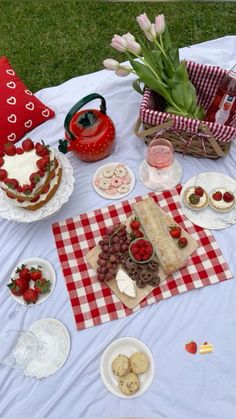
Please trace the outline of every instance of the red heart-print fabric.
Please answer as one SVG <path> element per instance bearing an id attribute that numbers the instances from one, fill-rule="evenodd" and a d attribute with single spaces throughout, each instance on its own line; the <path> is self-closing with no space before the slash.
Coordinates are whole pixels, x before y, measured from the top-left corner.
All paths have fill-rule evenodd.
<path id="1" fill-rule="evenodd" d="M 0 58 L 0 99 L 1 103 L 0 112 L 0 118 L 1 122 L 0 127 L 0 149 L 4 149 L 4 144 L 8 142 L 14 143 L 21 139 L 24 135 L 42 123 L 55 116 L 54 111 L 37 99 L 21 80 L 11 66 L 7 58 L 4 56 Z"/>

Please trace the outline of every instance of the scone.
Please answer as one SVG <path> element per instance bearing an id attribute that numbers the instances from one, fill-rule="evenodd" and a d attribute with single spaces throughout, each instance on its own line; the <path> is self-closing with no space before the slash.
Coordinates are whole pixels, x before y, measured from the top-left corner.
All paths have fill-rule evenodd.
<path id="1" fill-rule="evenodd" d="M 232 192 L 229 191 L 224 188 L 218 188 L 214 190 L 209 194 L 209 201 L 212 208 L 218 211 L 223 212 L 229 211 L 234 205 L 235 203 L 235 198 Z"/>
<path id="2" fill-rule="evenodd" d="M 112 365 L 112 370 L 113 372 L 116 376 L 121 377 L 128 373 L 130 370 L 130 364 L 129 359 L 127 356 L 120 354 L 113 360 Z"/>
<path id="3" fill-rule="evenodd" d="M 208 195 L 207 193 L 202 187 L 198 186 L 186 188 L 186 190 L 184 193 L 184 201 L 187 206 L 192 209 L 198 210 L 202 210 L 208 206 Z"/>
<path id="4" fill-rule="evenodd" d="M 120 378 L 120 388 L 123 393 L 127 395 L 130 395 L 138 391 L 139 389 L 139 379 L 137 375 L 132 372 L 131 372 L 126 375 Z"/>
<path id="5" fill-rule="evenodd" d="M 143 353 L 139 352 L 135 353 L 130 357 L 130 362 L 131 370 L 136 374 L 141 374 L 147 371 L 149 367 L 149 360 L 147 356 Z"/>

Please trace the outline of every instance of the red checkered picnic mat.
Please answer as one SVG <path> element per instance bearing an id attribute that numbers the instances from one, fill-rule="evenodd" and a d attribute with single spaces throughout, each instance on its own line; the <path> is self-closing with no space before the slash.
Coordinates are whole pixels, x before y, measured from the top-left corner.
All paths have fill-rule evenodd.
<path id="1" fill-rule="evenodd" d="M 124 222 L 132 212 L 131 204 L 143 199 L 141 196 L 129 200 L 68 219 L 62 222 L 53 224 L 53 231 L 57 248 L 74 314 L 77 328 L 82 329 L 96 325 L 132 314 L 140 308 L 166 298 L 194 289 L 214 284 L 233 277 L 213 236 L 210 232 L 192 224 L 182 213 L 180 208 L 179 197 L 182 186 L 178 185 L 175 189 L 157 194 L 151 192 L 150 194 L 163 210 L 170 212 L 173 218 L 190 234 L 198 241 L 199 247 L 188 260 L 187 266 L 169 277 L 167 282 L 158 287 L 133 310 L 126 308 L 105 284 L 98 282 L 94 270 L 86 263 L 85 256 L 87 252 L 97 244 L 107 227 L 120 222 Z"/>

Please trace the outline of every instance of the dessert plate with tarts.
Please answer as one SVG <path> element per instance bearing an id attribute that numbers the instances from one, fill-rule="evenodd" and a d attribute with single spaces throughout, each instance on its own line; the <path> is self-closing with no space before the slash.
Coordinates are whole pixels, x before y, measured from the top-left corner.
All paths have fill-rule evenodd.
<path id="1" fill-rule="evenodd" d="M 25 265 L 26 268 L 33 268 L 37 269 L 39 267 L 42 272 L 42 276 L 47 280 L 49 280 L 51 284 L 49 292 L 45 293 L 39 293 L 38 300 L 33 304 L 27 305 L 24 300 L 23 296 L 17 296 L 13 294 L 9 291 L 10 294 L 18 304 L 23 305 L 28 307 L 32 307 L 38 305 L 42 303 L 48 299 L 52 293 L 55 287 L 56 281 L 56 275 L 54 269 L 50 263 L 47 260 L 40 258 L 35 257 L 22 261 L 16 266 L 11 274 L 10 278 L 15 279 L 20 275 L 16 272 L 18 267 Z M 34 283 L 31 279 L 29 286 L 29 288 L 34 288 Z"/>
<path id="2" fill-rule="evenodd" d="M 62 206 L 67 202 L 74 189 L 74 183 L 73 170 L 71 165 L 69 161 L 63 154 L 58 152 L 57 150 L 53 149 L 53 151 L 56 157 L 60 162 L 62 169 L 62 175 L 60 183 L 58 188 L 53 197 L 44 205 L 40 208 L 34 211 L 29 211 L 23 208 L 14 205 L 13 200 L 5 198 L 4 193 L 0 188 L 0 217 L 10 220 L 27 223 L 38 221 L 49 217 L 59 211 Z"/>
<path id="3" fill-rule="evenodd" d="M 180 201 L 182 210 L 185 216 L 193 223 L 201 227 L 209 229 L 224 229 L 236 223 L 236 207 L 235 203 L 236 199 L 236 180 L 225 174 L 217 172 L 204 172 L 189 179 L 183 187 L 180 196 Z M 188 201 L 191 194 L 195 194 L 195 189 L 199 187 L 203 189 L 204 193 L 197 203 Z"/>
<path id="4" fill-rule="evenodd" d="M 148 390 L 152 383 L 154 377 L 155 371 L 155 366 L 153 357 L 152 353 L 148 347 L 142 341 L 132 337 L 124 337 L 116 340 L 111 343 L 106 349 L 103 353 L 100 363 L 100 370 L 101 378 L 107 390 L 113 394 L 118 397 L 127 399 L 132 398 L 138 397 Z M 114 374 L 113 369 L 113 363 L 115 359 L 118 355 L 123 355 L 129 358 L 136 353 L 142 353 L 148 361 L 148 365 L 145 372 L 141 373 L 137 373 L 139 382 L 138 389 L 132 394 L 127 394 L 123 393 L 121 389 L 119 384 L 120 380 L 126 376 L 126 372 L 124 371 L 124 375 L 119 377 Z"/>
<path id="5" fill-rule="evenodd" d="M 119 199 L 127 195 L 131 192 L 134 187 L 135 183 L 135 177 L 132 171 L 129 167 L 122 163 L 118 162 L 112 162 L 104 165 L 98 168 L 93 177 L 93 186 L 96 192 L 101 196 L 107 199 Z"/>

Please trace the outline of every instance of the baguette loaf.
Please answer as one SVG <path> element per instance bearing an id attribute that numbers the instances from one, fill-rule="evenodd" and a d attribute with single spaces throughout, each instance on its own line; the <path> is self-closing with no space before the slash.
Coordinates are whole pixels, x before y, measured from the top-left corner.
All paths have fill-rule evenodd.
<path id="1" fill-rule="evenodd" d="M 155 251 L 160 263 L 165 271 L 168 275 L 178 270 L 185 265 L 185 260 L 181 252 L 177 247 L 174 242 L 169 233 L 162 210 L 156 204 L 152 198 L 148 198 L 144 200 L 133 204 L 133 209 L 141 224 L 146 236 L 152 243 L 154 247 Z"/>

